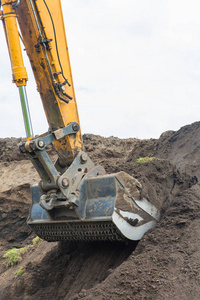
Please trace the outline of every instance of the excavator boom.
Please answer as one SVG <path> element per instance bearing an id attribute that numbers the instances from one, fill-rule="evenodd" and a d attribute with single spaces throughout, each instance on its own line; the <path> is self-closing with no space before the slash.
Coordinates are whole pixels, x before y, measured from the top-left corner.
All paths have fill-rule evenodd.
<path id="1" fill-rule="evenodd" d="M 159 210 L 148 200 L 142 197 L 142 186 L 136 179 L 123 172 L 112 174 L 106 174 L 103 168 L 94 164 L 87 154 L 83 150 L 82 139 L 70 63 L 67 43 L 60 0 L 2 0 L 2 10 L 0 15 L 3 22 L 13 74 L 13 80 L 19 88 L 27 136 L 27 141 L 19 145 L 20 150 L 28 155 L 40 176 L 42 180 L 36 185 L 31 187 L 32 201 L 28 223 L 39 236 L 48 241 L 63 240 L 140 240 L 145 232 L 154 227 L 159 218 Z M 24 65 L 19 38 L 17 20 L 22 37 L 32 68 L 49 126 L 48 132 L 38 137 L 33 136 L 25 88 L 28 79 Z M 59 156 L 54 164 L 45 149 L 52 143 Z"/>

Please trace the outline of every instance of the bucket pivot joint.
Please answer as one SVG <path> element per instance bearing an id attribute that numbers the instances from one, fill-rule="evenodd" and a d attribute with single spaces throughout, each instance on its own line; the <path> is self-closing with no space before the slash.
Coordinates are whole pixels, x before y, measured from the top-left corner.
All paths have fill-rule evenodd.
<path id="1" fill-rule="evenodd" d="M 46 148 L 49 144 L 70 134 L 76 134 L 80 128 L 77 122 L 73 122 L 64 128 L 59 129 L 49 134 L 40 136 L 20 144 L 19 148 L 23 153 L 27 153 L 40 176 L 42 180 L 40 181 L 38 186 L 41 191 L 41 194 L 39 203 L 41 207 L 51 214 L 52 214 L 53 209 L 63 208 L 72 209 L 75 207 L 79 206 L 79 198 L 80 194 L 78 187 L 83 177 L 93 176 L 105 174 L 104 168 L 96 166 L 84 151 L 78 152 L 72 164 L 67 168 L 62 168 L 56 160 L 55 165 L 46 151 Z"/>

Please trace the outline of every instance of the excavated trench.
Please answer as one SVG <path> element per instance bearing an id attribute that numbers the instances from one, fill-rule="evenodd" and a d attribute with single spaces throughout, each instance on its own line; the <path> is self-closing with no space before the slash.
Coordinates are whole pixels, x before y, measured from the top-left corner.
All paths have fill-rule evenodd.
<path id="1" fill-rule="evenodd" d="M 33 249 L 28 250 L 28 253 L 24 255 L 27 277 L 22 281 L 18 278 L 19 282 L 10 289 L 10 285 L 13 279 L 13 277 L 10 283 L 8 279 L 8 286 L 4 283 L 4 292 L 0 291 L 0 299 L 6 299 L 13 288 L 14 290 L 13 299 L 20 299 L 21 294 L 28 294 L 30 299 L 42 299 L 43 295 L 47 299 L 70 299 L 74 294 L 82 292 L 89 289 L 105 280 L 108 276 L 130 256 L 137 246 L 137 242 L 122 243 L 118 242 L 81 242 L 73 243 L 65 242 L 55 243 L 39 242 L 44 245 L 41 250 L 37 249 L 37 253 L 35 258 Z M 26 223 L 26 218 L 29 208 L 28 200 L 29 192 L 29 187 L 26 185 L 13 189 L 12 193 L 8 192 L 4 192 L 0 199 L 1 212 L 0 217 L 0 236 L 1 250 L 9 249 L 15 247 L 19 248 L 30 244 L 35 236 L 31 231 L 30 227 Z M 4 277 L 6 271 L 1 257 L 1 266 L 0 270 Z M 12 195 L 17 195 L 16 199 L 8 199 Z M 27 196 L 27 201 L 24 201 Z M 59 292 L 57 288 L 59 285 Z M 43 291 L 41 296 L 41 289 Z"/>

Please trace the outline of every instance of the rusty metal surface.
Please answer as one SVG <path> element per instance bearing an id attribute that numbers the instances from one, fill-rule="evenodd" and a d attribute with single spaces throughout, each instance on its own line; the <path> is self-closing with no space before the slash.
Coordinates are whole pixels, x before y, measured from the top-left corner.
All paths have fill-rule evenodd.
<path id="1" fill-rule="evenodd" d="M 64 207 L 64 202 L 59 204 L 60 208 L 55 205 L 51 210 L 45 210 L 39 205 L 40 193 L 37 187 L 32 188 L 32 195 L 35 193 L 28 223 L 32 226 L 33 230 L 42 238 L 49 241 L 62 240 L 93 241 L 91 240 L 118 240 L 122 241 L 127 240 L 140 240 L 145 233 L 150 229 L 155 227 L 159 217 L 158 210 L 148 200 L 141 197 L 141 185 L 136 179 L 125 173 L 121 172 L 114 174 L 97 176 L 97 171 L 91 177 L 86 175 L 81 181 L 77 191 L 80 193 L 72 193 L 76 199 L 76 206 L 71 207 L 67 206 Z"/>
<path id="2" fill-rule="evenodd" d="M 119 212 L 121 211 L 125 211 L 131 213 L 138 214 L 142 219 L 141 221 L 134 219 L 136 220 L 129 220 L 125 217 L 122 217 L 131 224 L 132 222 L 136 225 L 141 225 L 154 219 L 155 219 L 155 216 L 152 216 L 151 213 L 147 213 L 145 209 L 141 209 L 142 202 L 143 202 L 147 203 L 148 201 L 147 200 L 142 198 L 141 195 L 142 186 L 139 181 L 131 176 L 124 172 L 120 172 L 116 174 L 116 178 L 119 183 L 117 187 L 117 189 L 115 207 L 116 212 L 121 216 L 123 215 Z"/>

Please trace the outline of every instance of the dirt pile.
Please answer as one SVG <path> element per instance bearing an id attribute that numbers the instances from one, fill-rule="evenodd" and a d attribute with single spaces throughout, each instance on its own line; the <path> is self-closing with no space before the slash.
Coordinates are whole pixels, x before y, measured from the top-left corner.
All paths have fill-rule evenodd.
<path id="1" fill-rule="evenodd" d="M 143 192 L 146 197 L 162 203 L 162 217 L 157 227 L 146 234 L 138 244 L 134 243 L 127 245 L 115 243 L 85 243 L 62 244 L 42 242 L 31 246 L 34 235 L 26 224 L 25 219 L 28 214 L 30 199 L 29 185 L 38 181 L 38 176 L 28 160 L 23 155 L 17 156 L 17 144 L 20 139 L 1 139 L 0 162 L 0 251 L 3 255 L 5 249 L 26 246 L 26 251 L 20 264 L 9 269 L 5 269 L 3 256 L 0 259 L 0 299 L 77 299 L 101 299 L 199 299 L 200 291 L 200 275 L 199 271 L 200 251 L 200 186 L 198 182 L 200 175 L 200 122 L 181 128 L 178 132 L 169 131 L 162 134 L 160 138 L 147 140 L 129 139 L 122 140 L 114 137 L 107 138 L 91 135 L 84 135 L 84 145 L 85 149 L 94 162 L 103 165 L 108 173 L 118 172 L 122 170 L 137 178 L 143 184 Z M 151 161 L 141 164 L 136 163 L 137 158 L 146 156 L 155 158 Z"/>

